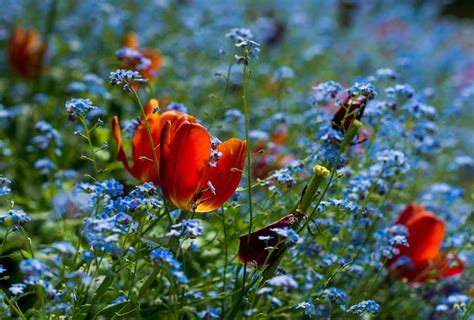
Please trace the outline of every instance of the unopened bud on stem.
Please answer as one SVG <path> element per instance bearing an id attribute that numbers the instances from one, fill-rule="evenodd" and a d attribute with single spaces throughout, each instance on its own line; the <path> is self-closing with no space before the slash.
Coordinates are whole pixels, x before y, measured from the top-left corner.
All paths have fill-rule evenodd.
<path id="1" fill-rule="evenodd" d="M 305 213 L 311 204 L 312 200 L 314 197 L 325 178 L 329 176 L 330 172 L 326 167 L 318 165 L 313 166 L 313 174 L 310 179 L 303 192 L 300 202 L 298 206 L 298 210 Z"/>
<path id="2" fill-rule="evenodd" d="M 350 145 L 354 138 L 359 132 L 363 125 L 363 123 L 356 119 L 355 119 L 350 126 L 341 145 L 341 148 L 345 148 L 346 146 Z"/>

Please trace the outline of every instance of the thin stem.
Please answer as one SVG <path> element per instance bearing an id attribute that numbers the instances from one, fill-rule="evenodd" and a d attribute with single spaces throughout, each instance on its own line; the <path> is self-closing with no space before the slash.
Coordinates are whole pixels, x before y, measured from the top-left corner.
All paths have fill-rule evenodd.
<path id="1" fill-rule="evenodd" d="M 143 119 L 144 124 L 150 144 L 152 149 L 153 159 L 158 174 L 159 176 L 160 171 L 160 167 L 156 151 L 156 146 L 153 140 L 153 139 L 150 128 L 147 115 L 146 114 L 144 108 L 137 91 L 131 87 L 131 90 L 135 97 L 138 103 L 144 120 Z M 163 199 L 166 210 L 170 223 L 172 223 L 172 219 L 169 213 L 166 200 L 164 199 Z"/>
<path id="2" fill-rule="evenodd" d="M 90 134 L 90 130 L 88 128 L 85 118 L 81 115 L 80 114 L 79 119 L 84 129 L 84 135 L 83 136 L 86 140 L 89 146 L 90 151 L 91 155 L 92 158 L 90 158 L 91 162 L 92 162 L 94 167 L 95 177 L 99 176 L 98 175 L 98 169 L 96 163 L 96 158 L 94 149 L 92 145 Z"/>
<path id="3" fill-rule="evenodd" d="M 243 102 L 243 106 L 245 118 L 245 138 L 247 142 L 247 151 L 246 149 L 247 157 L 247 177 L 248 193 L 249 215 L 249 226 L 248 230 L 247 243 L 245 253 L 245 261 L 247 261 L 250 246 L 253 221 L 252 193 L 251 180 L 251 150 L 249 138 L 249 114 L 247 100 L 247 64 L 244 64 L 243 71 L 243 92 L 242 96 Z M 247 265 L 245 262 L 243 273 L 242 287 L 245 289 L 246 277 Z"/>
<path id="4" fill-rule="evenodd" d="M 230 74 L 232 69 L 233 63 L 229 63 L 229 64 L 225 81 L 225 86 L 223 95 L 221 101 L 220 99 L 220 104 L 224 104 L 226 99 L 229 87 L 230 81 Z M 212 117 L 208 125 L 208 130 L 209 132 L 214 122 L 218 112 L 220 110 L 220 106 L 218 106 L 214 112 Z"/>
<path id="5" fill-rule="evenodd" d="M 225 210 L 223 209 L 222 209 L 222 222 L 224 237 L 224 261 L 223 280 L 223 285 L 222 290 L 224 295 L 226 291 L 226 276 L 227 272 L 228 256 L 227 236 L 226 223 L 225 214 Z M 225 310 L 225 297 L 222 302 L 222 310 L 221 314 L 224 314 Z"/>
<path id="6" fill-rule="evenodd" d="M 3 295 L 3 298 L 6 300 L 9 305 L 17 314 L 21 319 L 25 320 L 27 319 L 24 315 L 21 310 L 18 306 L 16 302 L 11 301 L 11 299 L 5 294 L 3 290 L 0 289 L 0 293 L 4 294 Z"/>
<path id="7" fill-rule="evenodd" d="M 0 249 L 0 256 L 3 256 L 4 248 L 6 241 L 11 229 L 9 226 L 6 231 L 2 240 L 2 243 Z"/>
<path id="8" fill-rule="evenodd" d="M 33 251 L 31 238 L 26 234 L 26 232 L 22 226 L 20 226 L 20 231 L 21 229 L 22 233 L 27 240 L 28 247 L 31 255 L 33 259 L 34 257 L 35 259 L 34 251 Z"/>
<path id="9" fill-rule="evenodd" d="M 138 102 L 144 121 L 145 128 L 149 139 L 150 144 L 152 148 L 153 159 L 158 173 L 160 168 L 156 152 L 156 146 L 154 143 L 150 128 L 149 126 L 148 119 L 143 106 L 137 92 L 132 88 L 131 90 Z"/>

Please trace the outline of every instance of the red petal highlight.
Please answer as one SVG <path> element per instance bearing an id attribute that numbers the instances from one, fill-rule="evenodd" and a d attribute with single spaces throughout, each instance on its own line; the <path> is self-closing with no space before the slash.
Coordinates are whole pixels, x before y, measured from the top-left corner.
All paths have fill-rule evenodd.
<path id="1" fill-rule="evenodd" d="M 241 178 L 244 165 L 247 145 L 246 142 L 236 138 L 232 138 L 218 145 L 216 150 L 222 153 L 220 160 L 218 160 L 215 167 L 209 167 L 206 174 L 201 181 L 201 188 L 206 190 L 202 195 L 199 200 L 200 203 L 196 209 L 196 212 L 207 212 L 215 210 L 222 206 L 233 193 L 239 184 Z M 209 180 L 215 189 L 215 195 L 208 187 L 208 182 Z"/>
<path id="2" fill-rule="evenodd" d="M 399 217 L 395 223 L 396 224 L 401 224 L 406 226 L 411 219 L 423 213 L 425 210 L 423 206 L 419 206 L 415 204 L 411 203 L 405 208 L 405 209 Z"/>
<path id="3" fill-rule="evenodd" d="M 164 195 L 170 201 L 178 208 L 182 210 L 190 210 L 196 195 L 200 186 L 200 182 L 207 171 L 210 158 L 211 143 L 209 134 L 205 128 L 199 124 L 191 123 L 187 120 L 180 119 L 181 124 L 176 128 L 173 135 L 173 125 L 168 121 L 163 130 L 161 140 L 161 159 L 160 178 Z"/>
<path id="4" fill-rule="evenodd" d="M 41 61 L 46 49 L 45 45 L 40 38 L 38 32 L 34 31 L 28 31 L 23 28 L 19 27 L 15 29 L 10 42 L 9 55 L 11 67 L 21 76 L 27 78 L 34 79 L 39 75 L 42 66 Z"/>
<path id="5" fill-rule="evenodd" d="M 434 261 L 438 255 L 441 246 L 445 231 L 445 226 L 443 221 L 430 212 L 424 212 L 417 215 L 415 218 L 411 218 L 407 226 L 409 234 L 407 239 L 410 247 L 400 247 L 400 256 L 404 255 L 410 257 L 415 264 L 422 261 Z"/>
<path id="6" fill-rule="evenodd" d="M 154 162 L 153 150 L 144 124 L 140 124 L 137 128 L 132 139 L 133 165 L 130 165 L 124 150 L 123 145 L 118 118 L 114 117 L 112 123 L 113 135 L 117 143 L 117 160 L 121 161 L 132 176 L 142 182 L 152 182 L 156 185 L 160 184 L 158 171 Z M 148 115 L 147 119 L 155 149 L 158 162 L 160 164 L 160 153 L 159 146 L 162 128 L 169 120 L 173 125 L 174 128 L 176 124 L 187 120 L 192 123 L 196 122 L 195 118 L 175 111 L 169 111 L 162 114 L 152 112 L 157 105 L 156 99 L 151 99 L 148 103 L 145 111 Z"/>
<path id="7" fill-rule="evenodd" d="M 112 133 L 117 145 L 117 150 L 116 159 L 122 162 L 127 170 L 130 172 L 130 169 L 128 161 L 123 147 L 123 143 L 119 121 L 117 116 L 114 116 L 112 120 Z"/>

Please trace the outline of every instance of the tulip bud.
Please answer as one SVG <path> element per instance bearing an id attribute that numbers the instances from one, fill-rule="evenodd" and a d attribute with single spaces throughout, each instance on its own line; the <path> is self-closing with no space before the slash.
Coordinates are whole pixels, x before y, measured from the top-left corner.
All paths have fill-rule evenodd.
<path id="1" fill-rule="evenodd" d="M 341 145 L 341 148 L 345 148 L 346 146 L 350 145 L 354 138 L 359 132 L 363 125 L 360 121 L 355 119 L 350 126 Z"/>
<path id="2" fill-rule="evenodd" d="M 310 205 L 312 200 L 317 192 L 322 183 L 325 179 L 331 173 L 326 167 L 318 165 L 313 166 L 313 174 L 303 192 L 300 202 L 298 206 L 298 210 L 304 213 L 306 212 Z"/>

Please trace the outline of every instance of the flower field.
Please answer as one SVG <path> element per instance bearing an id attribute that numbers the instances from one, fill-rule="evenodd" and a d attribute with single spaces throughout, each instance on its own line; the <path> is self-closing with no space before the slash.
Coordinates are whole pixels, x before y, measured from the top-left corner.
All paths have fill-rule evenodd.
<path id="1" fill-rule="evenodd" d="M 96 1 L 0 1 L 0 308 L 1 319 L 474 319 L 474 21 L 450 14 L 451 7 L 443 1 L 347 1 L 311 0 L 242 1 L 196 0 Z"/>

